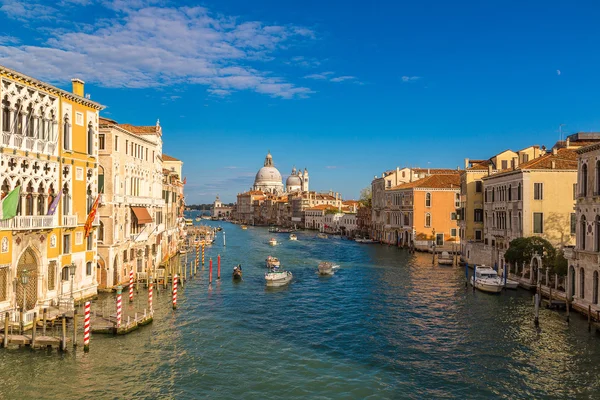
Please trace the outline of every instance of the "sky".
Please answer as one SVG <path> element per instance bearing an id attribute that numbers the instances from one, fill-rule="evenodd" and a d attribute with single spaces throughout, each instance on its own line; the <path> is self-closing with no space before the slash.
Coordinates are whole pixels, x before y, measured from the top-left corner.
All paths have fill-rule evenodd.
<path id="1" fill-rule="evenodd" d="M 592 1 L 460 1 L 434 0 L 406 1 L 227 0 L 209 1 L 125 0 L 0 0 L 0 64 L 69 90 L 71 77 L 82 78 L 92 99 L 106 106 L 101 115 L 127 124 L 154 125 L 159 118 L 163 131 L 163 152 L 184 161 L 187 204 L 212 202 L 217 194 L 226 202 L 235 201 L 236 194 L 249 189 L 269 150 L 285 181 L 293 166 L 309 169 L 312 190 L 341 192 L 345 199 L 355 198 L 381 172 L 403 166 L 454 168 L 464 166 L 464 158 L 484 159 L 508 148 L 516 150 L 535 144 L 551 147 L 559 137 L 559 125 L 565 134 L 581 131 L 600 131 L 600 29 L 600 3 Z"/>

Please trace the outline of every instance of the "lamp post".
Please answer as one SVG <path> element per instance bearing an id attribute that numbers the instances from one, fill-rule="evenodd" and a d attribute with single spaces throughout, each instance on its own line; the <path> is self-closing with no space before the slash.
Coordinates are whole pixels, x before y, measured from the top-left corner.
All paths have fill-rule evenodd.
<path id="1" fill-rule="evenodd" d="M 74 301 L 73 290 L 74 278 L 76 271 L 76 266 L 73 261 L 69 267 L 69 271 L 71 279 L 71 282 L 70 299 L 74 309 Z"/>
<path id="2" fill-rule="evenodd" d="M 28 274 L 29 274 L 28 270 L 24 269 L 21 273 L 21 283 L 23 287 L 23 300 L 22 311 L 25 312 L 26 310 L 26 287 L 28 283 Z"/>

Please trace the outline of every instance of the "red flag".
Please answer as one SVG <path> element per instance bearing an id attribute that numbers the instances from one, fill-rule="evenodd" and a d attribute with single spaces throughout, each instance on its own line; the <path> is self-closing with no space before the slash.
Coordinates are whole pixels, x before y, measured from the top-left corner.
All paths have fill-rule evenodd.
<path id="1" fill-rule="evenodd" d="M 85 237 L 87 238 L 89 235 L 91 231 L 93 222 L 94 221 L 99 203 L 100 198 L 100 194 L 99 194 L 94 202 L 89 214 L 88 214 L 86 222 L 84 227 L 85 229 Z"/>
<path id="2" fill-rule="evenodd" d="M 187 182 L 187 177 L 184 177 L 183 184 L 185 185 Z"/>

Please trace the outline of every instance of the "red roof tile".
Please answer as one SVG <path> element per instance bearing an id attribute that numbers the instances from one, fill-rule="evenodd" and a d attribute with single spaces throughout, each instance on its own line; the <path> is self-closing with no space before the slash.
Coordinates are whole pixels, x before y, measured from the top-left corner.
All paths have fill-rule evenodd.
<path id="1" fill-rule="evenodd" d="M 413 182 L 405 183 L 395 187 L 391 188 L 391 190 L 401 189 L 420 188 L 429 188 L 436 189 L 449 188 L 453 188 L 457 189 L 460 188 L 460 174 L 456 171 L 452 174 L 439 174 L 431 175 Z"/>

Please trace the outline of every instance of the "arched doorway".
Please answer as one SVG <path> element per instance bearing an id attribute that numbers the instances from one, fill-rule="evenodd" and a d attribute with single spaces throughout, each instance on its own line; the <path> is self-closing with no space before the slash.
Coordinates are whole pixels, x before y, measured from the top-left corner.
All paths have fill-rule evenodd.
<path id="1" fill-rule="evenodd" d="M 20 258 L 18 263 L 17 270 L 16 300 L 17 307 L 23 308 L 24 312 L 35 308 L 37 301 L 37 288 L 38 266 L 38 262 L 34 252 L 31 248 L 27 248 Z M 23 287 L 22 278 L 24 271 L 26 271 L 27 278 L 27 284 Z M 25 292 L 25 302 L 23 296 Z"/>
<path id="2" fill-rule="evenodd" d="M 592 300 L 593 304 L 598 304 L 598 286 L 599 280 L 598 271 L 594 271 L 593 274 L 593 298 Z"/>
<path id="3" fill-rule="evenodd" d="M 107 272 L 105 263 L 103 259 L 99 257 L 97 264 L 97 272 L 96 277 L 97 275 L 98 283 L 100 288 L 106 288 L 107 286 Z"/>

